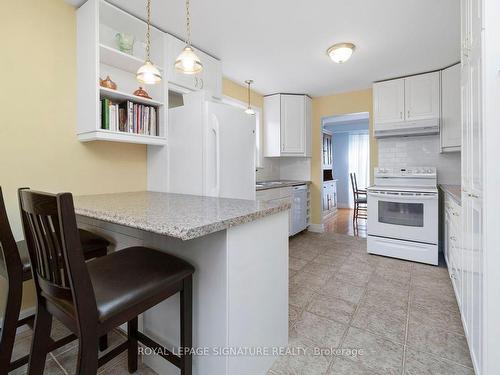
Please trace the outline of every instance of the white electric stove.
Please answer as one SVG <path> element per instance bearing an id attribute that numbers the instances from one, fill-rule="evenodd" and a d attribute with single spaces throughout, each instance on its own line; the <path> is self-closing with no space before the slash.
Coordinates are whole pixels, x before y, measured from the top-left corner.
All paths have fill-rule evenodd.
<path id="1" fill-rule="evenodd" d="M 367 248 L 370 253 L 436 265 L 438 264 L 438 196 L 436 167 L 412 167 L 410 168 L 376 168 L 374 176 L 375 184 L 367 189 L 368 217 L 368 235 Z"/>

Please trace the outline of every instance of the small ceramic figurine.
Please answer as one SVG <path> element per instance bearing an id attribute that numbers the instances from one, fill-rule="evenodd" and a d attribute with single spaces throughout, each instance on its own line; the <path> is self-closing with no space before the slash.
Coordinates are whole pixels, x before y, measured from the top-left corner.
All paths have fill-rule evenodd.
<path id="1" fill-rule="evenodd" d="M 133 95 L 146 98 L 151 99 L 151 98 L 145 90 L 144 91 L 142 87 L 138 87 L 140 88 L 135 91 L 134 91 Z"/>
<path id="2" fill-rule="evenodd" d="M 111 80 L 109 76 L 107 76 L 106 79 L 100 79 L 100 86 L 110 89 L 116 90 L 117 88 L 117 87 L 116 83 Z"/>

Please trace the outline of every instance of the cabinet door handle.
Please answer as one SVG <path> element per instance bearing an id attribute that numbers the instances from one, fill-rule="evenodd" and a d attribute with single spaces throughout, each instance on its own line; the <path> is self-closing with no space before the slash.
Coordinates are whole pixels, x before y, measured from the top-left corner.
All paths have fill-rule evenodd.
<path id="1" fill-rule="evenodd" d="M 194 77 L 195 81 L 195 87 L 198 88 L 198 77 Z"/>
<path id="2" fill-rule="evenodd" d="M 203 89 L 204 87 L 204 81 L 201 77 L 200 79 L 200 89 Z"/>
<path id="3" fill-rule="evenodd" d="M 407 113 L 408 118 L 410 118 L 410 110 L 408 110 Z"/>
<path id="4" fill-rule="evenodd" d="M 400 111 L 400 119 L 403 119 L 403 111 Z"/>

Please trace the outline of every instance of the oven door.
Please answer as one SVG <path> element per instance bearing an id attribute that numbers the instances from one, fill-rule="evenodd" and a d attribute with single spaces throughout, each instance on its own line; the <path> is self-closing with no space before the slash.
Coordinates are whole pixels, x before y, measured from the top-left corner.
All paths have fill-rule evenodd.
<path id="1" fill-rule="evenodd" d="M 371 190 L 368 193 L 368 235 L 434 244 L 438 243 L 438 193 L 432 193 L 402 192 L 393 191 Z"/>

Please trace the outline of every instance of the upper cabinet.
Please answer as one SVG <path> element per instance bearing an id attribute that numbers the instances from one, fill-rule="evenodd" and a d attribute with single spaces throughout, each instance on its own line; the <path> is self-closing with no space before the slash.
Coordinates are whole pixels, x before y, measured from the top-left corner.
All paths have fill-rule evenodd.
<path id="1" fill-rule="evenodd" d="M 264 157 L 296 156 L 311 157 L 311 98 L 306 95 L 284 94 L 276 94 L 264 97 Z"/>
<path id="2" fill-rule="evenodd" d="M 440 72 L 433 72 L 430 73 L 412 76 L 405 78 L 405 120 L 408 121 L 425 120 L 438 119 L 440 115 Z"/>
<path id="3" fill-rule="evenodd" d="M 374 104 L 374 113 L 375 123 L 381 124 L 384 123 L 395 123 L 404 121 L 404 115 L 405 109 L 404 105 L 405 91 L 404 79 L 394 79 L 396 80 L 387 81 L 374 84 L 373 88 Z"/>
<path id="4" fill-rule="evenodd" d="M 199 50 L 195 50 L 205 68 L 198 75 L 187 75 L 177 72 L 173 65 L 185 45 L 180 39 L 151 26 L 151 59 L 162 75 L 162 80 L 157 85 L 143 85 L 137 81 L 136 72 L 145 62 L 145 35 L 147 26 L 145 22 L 104 0 L 88 0 L 76 11 L 77 15 L 77 137 L 83 142 L 100 140 L 161 146 L 167 144 L 166 133 L 168 117 L 168 92 L 174 85 L 186 91 L 206 90 L 211 96 L 218 98 L 222 97 L 222 74 L 220 61 Z M 108 77 L 117 86 L 109 87 L 100 87 L 100 80 Z M 139 86 L 146 91 L 149 97 L 134 95 Z"/>
<path id="5" fill-rule="evenodd" d="M 213 97 L 222 98 L 222 75 L 221 62 L 200 50 L 196 50 L 196 53 L 200 59 L 203 65 L 203 71 L 194 75 L 185 74 L 177 71 L 174 66 L 175 61 L 186 45 L 185 42 L 171 35 L 166 34 L 165 39 L 165 48 L 167 52 L 166 64 L 167 78 L 169 82 L 181 87 L 194 91 L 203 89 L 210 92 Z"/>
<path id="6" fill-rule="evenodd" d="M 442 82 L 442 88 L 441 133 L 441 151 L 444 152 L 461 151 L 461 97 L 460 79 L 461 69 L 460 64 L 457 64 L 443 70 L 441 78 Z"/>
<path id="7" fill-rule="evenodd" d="M 375 83 L 373 87 L 374 113 L 374 122 L 375 136 L 381 137 L 385 136 L 431 134 L 437 134 L 439 130 L 441 101 L 440 92 L 440 71 Z"/>

